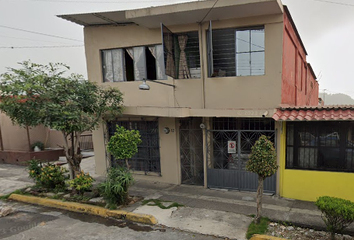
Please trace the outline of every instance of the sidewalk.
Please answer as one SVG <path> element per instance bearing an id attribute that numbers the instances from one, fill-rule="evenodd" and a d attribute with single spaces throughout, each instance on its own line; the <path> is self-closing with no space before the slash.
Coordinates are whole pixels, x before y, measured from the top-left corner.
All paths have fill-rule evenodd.
<path id="1" fill-rule="evenodd" d="M 187 211 L 179 210 L 170 213 L 170 219 L 174 219 L 179 217 L 184 220 L 179 223 L 187 221 L 186 218 L 194 218 L 198 212 L 204 214 L 204 218 L 211 218 L 212 222 L 215 223 L 213 227 L 208 226 L 204 229 L 201 229 L 200 233 L 209 234 L 214 230 L 221 230 L 212 233 L 212 235 L 231 237 L 225 229 L 223 225 L 231 223 L 217 218 L 226 214 L 232 218 L 230 230 L 237 228 L 243 229 L 245 224 L 247 225 L 246 230 L 252 218 L 248 217 L 252 214 L 256 214 L 256 193 L 235 191 L 229 191 L 210 189 L 206 189 L 200 186 L 176 185 L 164 184 L 145 181 L 137 181 L 130 189 L 130 194 L 143 196 L 146 199 L 158 199 L 175 202 L 182 204 L 188 209 Z M 312 202 L 309 202 L 279 198 L 275 196 L 263 195 L 263 215 L 274 221 L 289 222 L 299 226 L 320 229 L 326 229 L 321 217 L 321 213 Z M 147 210 L 148 207 L 137 206 L 132 211 L 154 215 L 159 220 L 161 217 L 164 222 L 164 216 L 159 216 L 161 210 L 155 209 Z M 191 230 L 182 224 L 182 230 Z M 350 227 L 351 232 L 354 232 L 354 228 Z M 169 222 L 171 227 L 176 227 Z M 214 213 L 220 213 L 218 216 Z M 178 225 L 175 221 L 173 224 Z M 202 217 L 198 220 L 202 221 Z"/>
<path id="2" fill-rule="evenodd" d="M 11 193 L 16 190 L 21 188 L 25 188 L 27 186 L 33 185 L 33 181 L 32 180 L 28 178 L 28 173 L 25 167 L 24 166 L 20 166 L 7 164 L 0 164 L 0 196 L 5 195 Z"/>
<path id="3" fill-rule="evenodd" d="M 217 189 L 206 189 L 202 186 L 178 185 L 166 184 L 140 180 L 136 180 L 135 184 L 130 189 L 130 194 L 144 197 L 146 199 L 158 199 L 166 201 L 176 202 L 185 206 L 180 208 L 162 209 L 156 206 L 143 205 L 139 202 L 123 209 L 123 210 L 152 215 L 158 220 L 158 223 L 169 227 L 192 232 L 234 239 L 245 239 L 245 234 L 252 219 L 250 215 L 256 213 L 256 193 L 250 192 L 230 191 Z M 324 230 L 325 226 L 321 218 L 321 213 L 317 209 L 314 203 L 296 200 L 285 199 L 274 196 L 263 195 L 263 215 L 274 221 L 289 222 L 299 226 Z M 27 174 L 24 168 L 17 166 L 0 164 L 0 195 L 8 193 L 31 184 L 31 180 L 27 179 Z M 96 183 L 102 181 L 105 177 L 94 174 L 94 157 L 84 159 L 81 165 L 83 170 L 90 173 L 93 177 L 97 179 Z M 354 234 L 354 226 L 350 226 L 347 232 Z"/>

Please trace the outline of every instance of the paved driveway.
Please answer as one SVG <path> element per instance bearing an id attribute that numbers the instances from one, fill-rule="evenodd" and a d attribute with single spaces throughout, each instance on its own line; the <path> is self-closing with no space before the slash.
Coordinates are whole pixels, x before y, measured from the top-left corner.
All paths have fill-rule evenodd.
<path id="1" fill-rule="evenodd" d="M 25 188 L 27 186 L 33 185 L 33 181 L 29 178 L 28 179 L 28 175 L 26 167 L 7 164 L 0 164 L 0 195 L 5 195 L 14 191 L 21 188 Z"/>
<path id="2" fill-rule="evenodd" d="M 21 166 L 6 164 L 0 164 L 0 195 L 5 195 L 10 193 L 18 189 L 24 188 L 30 186 L 34 184 L 32 180 L 28 178 L 28 174 L 27 170 L 25 166 Z M 89 173 L 93 177 L 99 181 L 96 182 L 101 182 L 104 178 L 96 174 L 95 173 L 95 164 L 94 157 L 83 158 L 81 165 L 82 170 Z M 68 167 L 65 164 L 64 167 Z"/>

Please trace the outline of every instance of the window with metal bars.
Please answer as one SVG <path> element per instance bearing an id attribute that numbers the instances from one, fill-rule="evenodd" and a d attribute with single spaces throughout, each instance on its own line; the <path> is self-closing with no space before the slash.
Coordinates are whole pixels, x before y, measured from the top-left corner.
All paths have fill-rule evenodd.
<path id="1" fill-rule="evenodd" d="M 110 138 L 114 134 L 117 125 L 125 127 L 127 129 L 132 129 L 137 130 L 140 132 L 142 143 L 138 147 L 138 153 L 133 156 L 129 161 L 132 170 L 137 171 L 143 171 L 146 173 L 150 172 L 161 173 L 160 161 L 158 121 L 118 121 L 114 122 L 108 122 L 107 124 Z M 115 159 L 111 156 L 112 161 L 112 165 L 124 165 L 125 163 L 124 159 Z"/>
<path id="2" fill-rule="evenodd" d="M 201 78 L 200 58 L 199 43 L 199 38 L 198 31 L 184 32 L 178 33 L 174 33 L 162 24 L 161 27 L 163 45 L 165 69 L 165 74 L 175 79 Z"/>
<path id="3" fill-rule="evenodd" d="M 295 122 L 287 123 L 287 135 L 286 168 L 291 169 L 301 169 L 327 171 L 354 171 L 354 123 L 348 122 L 327 122 L 322 121 L 318 122 Z"/>
<path id="4" fill-rule="evenodd" d="M 235 29 L 236 28 L 224 29 L 220 29 L 212 30 L 211 23 L 207 34 L 208 36 L 208 57 L 209 77 L 241 76 L 248 76 L 265 75 L 265 35 L 263 26 L 258 27 Z"/>

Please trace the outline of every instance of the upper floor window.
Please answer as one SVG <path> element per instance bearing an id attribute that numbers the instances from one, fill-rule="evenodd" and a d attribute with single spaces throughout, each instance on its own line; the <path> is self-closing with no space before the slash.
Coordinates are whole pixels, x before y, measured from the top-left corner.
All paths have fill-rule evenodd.
<path id="1" fill-rule="evenodd" d="M 190 32 L 176 33 L 171 32 L 169 29 L 162 24 L 162 35 L 164 51 L 164 60 L 166 68 L 166 75 L 170 76 L 175 79 L 201 78 L 200 60 L 199 45 L 199 39 L 197 31 Z"/>
<path id="2" fill-rule="evenodd" d="M 162 45 L 155 45 L 153 46 L 141 46 L 137 47 L 103 50 L 101 51 L 102 57 L 103 79 L 104 82 L 113 82 L 134 81 L 141 80 L 145 79 L 158 80 L 166 79 L 164 63 L 163 50 Z"/>
<path id="3" fill-rule="evenodd" d="M 208 32 L 208 65 L 209 77 L 241 76 L 247 76 L 264 75 L 265 71 L 265 40 L 264 27 L 258 27 L 235 29 L 236 28 L 226 29 L 222 29 L 212 30 L 211 23 Z"/>

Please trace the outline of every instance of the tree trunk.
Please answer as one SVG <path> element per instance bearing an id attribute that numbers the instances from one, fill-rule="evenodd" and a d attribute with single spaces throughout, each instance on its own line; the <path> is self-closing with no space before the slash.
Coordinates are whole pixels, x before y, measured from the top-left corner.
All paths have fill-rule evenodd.
<path id="1" fill-rule="evenodd" d="M 333 232 L 331 232 L 331 240 L 335 240 L 335 233 Z"/>
<path id="2" fill-rule="evenodd" d="M 80 175 L 81 169 L 80 165 L 81 161 L 81 156 L 76 155 L 73 157 L 73 161 L 74 165 L 73 163 L 72 168 L 74 175 L 74 179 L 79 173 Z"/>
<path id="3" fill-rule="evenodd" d="M 64 149 L 67 162 L 69 166 L 70 176 L 71 179 L 75 178 L 81 171 L 80 165 L 81 163 L 82 157 L 80 153 L 78 152 L 78 148 L 76 148 L 77 144 L 75 144 L 75 142 L 73 138 L 74 134 L 71 134 L 72 140 L 70 145 L 72 146 L 70 150 L 69 146 L 68 139 L 69 134 L 62 132 L 64 139 L 64 145 L 65 143 Z"/>
<path id="4" fill-rule="evenodd" d="M 254 221 L 257 225 L 260 221 L 261 216 L 262 212 L 262 204 L 263 188 L 263 183 L 264 179 L 262 177 L 258 176 L 258 181 L 257 198 L 257 214 L 254 220 Z"/>
<path id="5" fill-rule="evenodd" d="M 1 124 L 0 127 L 0 148 L 2 152 L 4 149 L 3 143 L 3 139 L 2 135 Z"/>
<path id="6" fill-rule="evenodd" d="M 127 169 L 130 170 L 130 166 L 128 160 L 129 159 L 125 159 Z"/>
<path id="7" fill-rule="evenodd" d="M 28 145 L 29 151 L 32 151 L 30 137 L 29 128 L 30 127 L 26 126 L 26 130 L 27 134 Z"/>
<path id="8" fill-rule="evenodd" d="M 71 179 L 73 179 L 77 176 L 77 172 L 76 174 L 74 167 L 75 169 L 75 162 L 73 158 L 74 154 L 74 134 L 72 131 L 71 136 L 71 151 L 70 155 L 72 160 L 72 165 L 71 163 L 70 172 L 71 170 L 70 175 Z"/>

